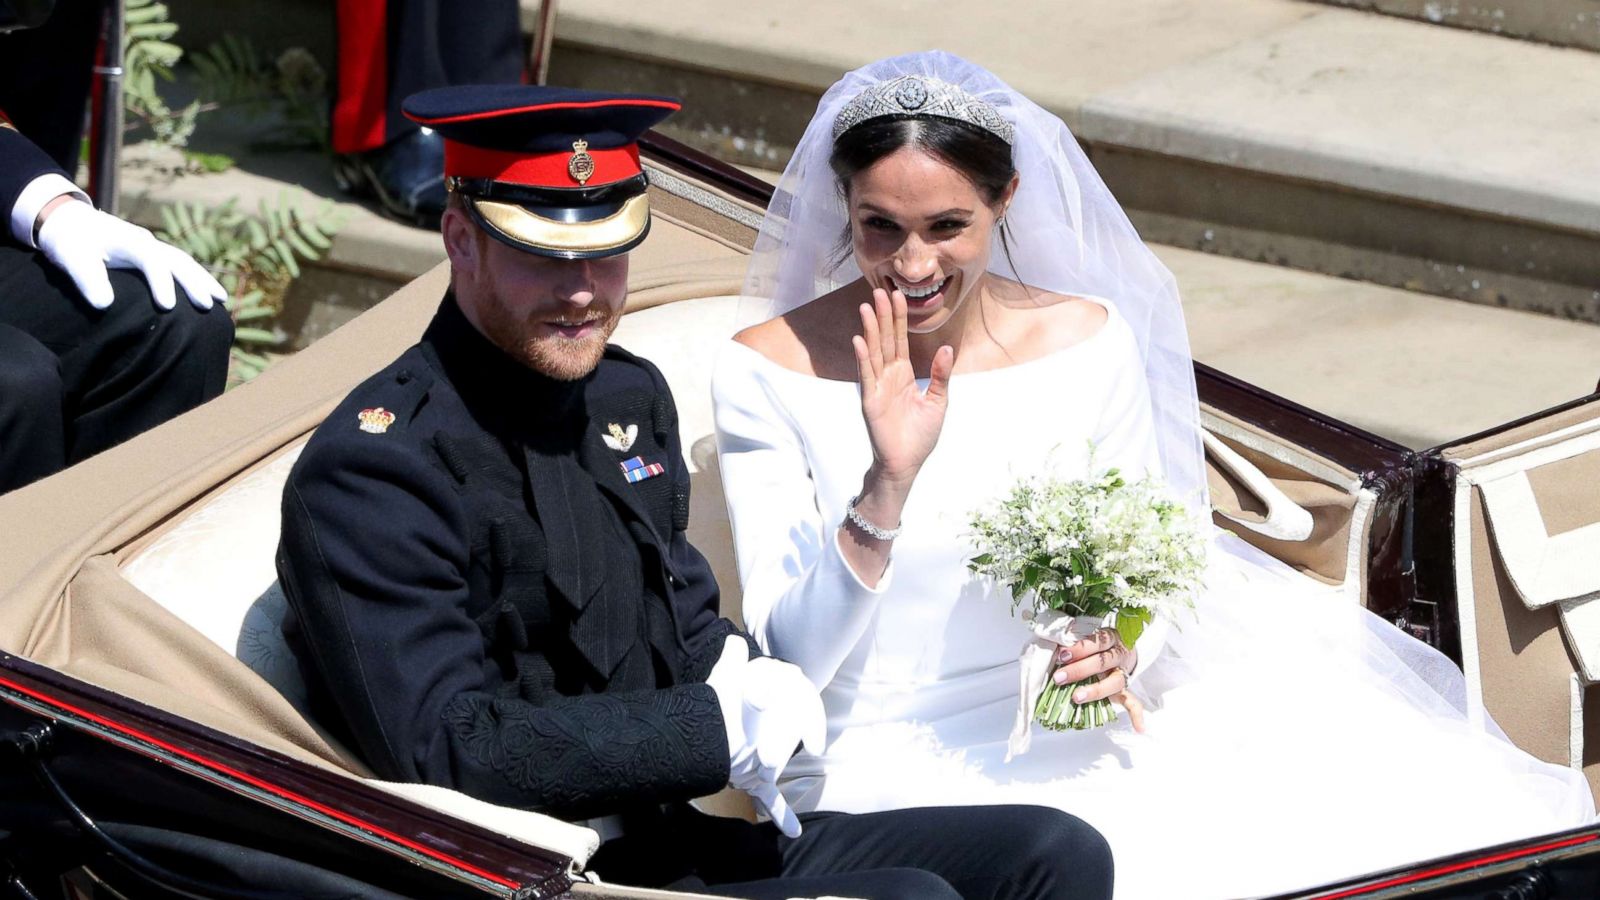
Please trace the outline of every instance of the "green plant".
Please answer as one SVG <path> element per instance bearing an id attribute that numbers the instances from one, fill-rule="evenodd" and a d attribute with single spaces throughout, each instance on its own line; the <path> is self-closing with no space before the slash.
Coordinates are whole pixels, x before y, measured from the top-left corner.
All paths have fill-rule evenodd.
<path id="1" fill-rule="evenodd" d="M 326 74 L 305 49 L 291 48 L 268 66 L 248 39 L 231 34 L 190 57 L 201 86 L 199 98 L 175 110 L 162 98 L 161 82 L 175 82 L 173 70 L 185 54 L 172 40 L 178 30 L 165 4 L 156 0 L 125 0 L 124 93 L 129 133 L 144 127 L 156 143 L 182 151 L 187 171 L 222 172 L 234 164 L 225 154 L 196 152 L 186 149 L 201 114 L 228 104 L 263 113 L 278 109 L 294 146 L 330 147 L 326 113 Z M 162 208 L 162 239 L 182 249 L 213 271 L 230 294 L 229 308 L 236 327 L 232 351 L 234 384 L 252 379 L 271 362 L 267 353 L 284 342 L 280 332 L 270 327 L 294 279 L 301 275 L 300 263 L 318 260 L 327 250 L 340 222 L 330 202 L 308 216 L 280 195 L 275 205 L 261 202 L 253 215 L 239 209 L 236 197 L 214 207 L 181 203 Z"/>
<path id="2" fill-rule="evenodd" d="M 158 0 L 125 0 L 123 106 L 130 119 L 125 130 L 132 132 L 142 127 L 148 129 L 153 140 L 162 145 L 180 149 L 185 148 L 195 129 L 199 115 L 208 109 L 198 99 L 176 110 L 169 106 L 159 90 L 159 81 L 174 82 L 173 68 L 183 56 L 183 50 L 171 41 L 178 29 L 177 23 L 169 22 L 167 6 Z"/>
<path id="3" fill-rule="evenodd" d="M 331 150 L 327 110 L 327 78 L 325 72 L 309 51 L 299 47 L 289 48 L 268 65 L 248 38 L 228 33 L 205 50 L 194 53 L 190 59 L 200 77 L 202 99 L 209 103 L 242 106 L 262 113 L 276 109 L 284 126 L 277 133 L 288 137 L 281 143 L 296 147 Z"/>
<path id="4" fill-rule="evenodd" d="M 318 260 L 329 248 L 339 225 L 339 215 L 329 202 L 308 216 L 281 195 L 274 205 L 262 200 L 254 214 L 239 209 L 236 197 L 214 208 L 197 203 L 181 203 L 162 208 L 163 230 L 156 236 L 184 250 L 216 274 L 230 295 L 230 310 L 237 327 L 232 351 L 235 384 L 257 376 L 271 362 L 266 352 L 282 345 L 283 335 L 267 326 L 278 315 L 290 285 L 301 273 L 300 263 Z"/>

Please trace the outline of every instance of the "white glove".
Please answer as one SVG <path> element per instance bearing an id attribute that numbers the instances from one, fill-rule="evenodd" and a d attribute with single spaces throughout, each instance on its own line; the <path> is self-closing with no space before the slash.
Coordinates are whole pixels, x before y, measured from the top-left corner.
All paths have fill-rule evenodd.
<path id="1" fill-rule="evenodd" d="M 826 716 L 818 691 L 796 665 L 765 657 L 749 659 L 748 646 L 742 636 L 729 635 L 719 660 L 706 680 L 717 694 L 728 735 L 730 754 L 730 784 L 752 796 L 784 834 L 792 838 L 801 835 L 800 821 L 777 788 L 777 780 L 799 744 L 812 753 L 821 753 L 826 741 Z"/>
<path id="2" fill-rule="evenodd" d="M 139 268 L 149 284 L 155 305 L 169 311 L 175 306 L 174 279 L 182 286 L 192 305 L 203 310 L 226 298 L 226 291 L 216 279 L 182 250 L 157 240 L 147 229 L 128 223 L 76 199 L 54 208 L 41 225 L 36 242 L 41 253 L 71 278 L 87 302 L 96 309 L 106 309 L 115 299 L 106 268 Z"/>

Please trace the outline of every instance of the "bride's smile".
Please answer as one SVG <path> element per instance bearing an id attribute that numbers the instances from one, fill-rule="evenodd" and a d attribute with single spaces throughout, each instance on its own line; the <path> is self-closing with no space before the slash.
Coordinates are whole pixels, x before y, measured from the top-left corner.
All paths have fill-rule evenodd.
<path id="1" fill-rule="evenodd" d="M 906 299 L 909 330 L 916 333 L 935 332 L 956 318 L 975 289 L 981 284 L 989 264 L 994 228 L 1012 190 L 1009 185 L 997 196 L 989 197 L 966 175 L 931 152 L 911 144 L 848 177 L 853 250 L 870 287 L 901 291 Z"/>

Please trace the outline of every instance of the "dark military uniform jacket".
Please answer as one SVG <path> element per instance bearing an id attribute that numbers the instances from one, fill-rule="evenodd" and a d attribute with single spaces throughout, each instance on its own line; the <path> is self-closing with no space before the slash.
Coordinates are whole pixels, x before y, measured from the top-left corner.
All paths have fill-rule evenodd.
<path id="1" fill-rule="evenodd" d="M 354 391 L 314 434 L 286 484 L 278 572 L 294 613 L 288 636 L 305 664 L 320 718 L 348 738 L 382 778 L 450 786 L 489 801 L 576 819 L 636 810 L 712 793 L 727 783 L 729 751 L 716 695 L 703 681 L 735 627 L 717 614 L 718 594 L 708 563 L 686 540 L 689 477 L 683 464 L 674 403 L 656 367 L 613 346 L 589 378 L 563 383 L 528 370 L 486 341 L 448 296 L 420 343 Z"/>
<path id="2" fill-rule="evenodd" d="M 14 242 L 9 221 L 9 217 L 17 199 L 26 186 L 41 175 L 56 173 L 71 180 L 50 157 L 15 129 L 0 110 L 0 242 Z"/>

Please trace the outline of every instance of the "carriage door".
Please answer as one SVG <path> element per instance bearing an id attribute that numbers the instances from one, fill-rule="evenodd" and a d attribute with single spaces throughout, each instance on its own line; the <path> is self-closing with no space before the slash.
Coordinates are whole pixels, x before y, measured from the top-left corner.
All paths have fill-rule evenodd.
<path id="1" fill-rule="evenodd" d="M 1422 592 L 1437 594 L 1447 605 L 1453 593 L 1461 663 L 1467 677 L 1469 709 L 1486 710 L 1515 743 L 1542 759 L 1584 770 L 1593 788 L 1600 784 L 1600 577 L 1600 396 L 1593 396 L 1431 452 L 1426 499 L 1419 497 L 1417 547 Z"/>

